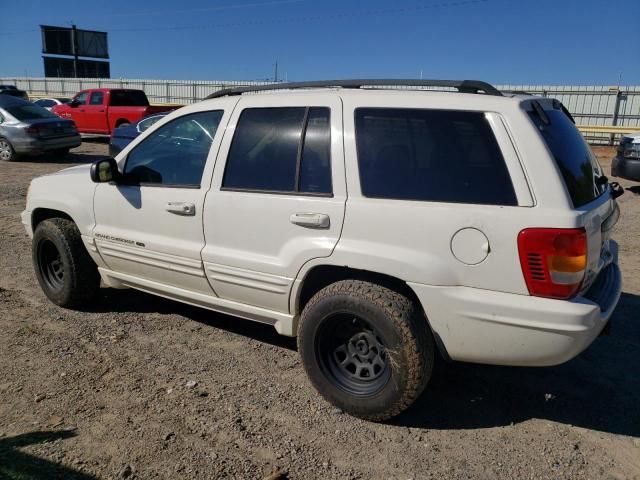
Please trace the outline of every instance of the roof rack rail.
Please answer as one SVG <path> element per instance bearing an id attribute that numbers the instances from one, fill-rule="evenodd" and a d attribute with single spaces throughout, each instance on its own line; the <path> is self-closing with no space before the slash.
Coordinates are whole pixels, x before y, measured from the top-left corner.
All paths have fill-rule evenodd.
<path id="1" fill-rule="evenodd" d="M 463 93 L 483 93 L 489 95 L 502 96 L 501 92 L 493 86 L 486 82 L 473 80 L 441 80 L 395 79 L 358 79 L 354 80 L 328 80 L 299 82 L 279 83 L 222 89 L 209 95 L 204 99 L 210 99 L 238 95 L 245 93 L 278 90 L 285 90 L 315 88 L 328 88 L 337 87 L 353 89 L 358 89 L 364 87 L 400 86 L 419 87 L 441 87 L 454 88 Z"/>

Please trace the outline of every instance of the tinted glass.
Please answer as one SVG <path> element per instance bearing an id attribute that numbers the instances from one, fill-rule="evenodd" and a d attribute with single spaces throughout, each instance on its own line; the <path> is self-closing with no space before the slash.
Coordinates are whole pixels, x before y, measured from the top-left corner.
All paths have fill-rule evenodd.
<path id="1" fill-rule="evenodd" d="M 102 105 L 104 96 L 103 92 L 94 92 L 91 94 L 90 101 L 90 105 Z"/>
<path id="2" fill-rule="evenodd" d="M 110 103 L 111 106 L 148 106 L 149 104 L 146 96 L 143 91 L 131 90 L 111 90 Z"/>
<path id="3" fill-rule="evenodd" d="M 6 107 L 5 110 L 18 120 L 23 121 L 31 120 L 36 119 L 42 119 L 55 118 L 59 119 L 59 117 L 40 106 L 32 104 L 28 105 L 23 105 Z"/>
<path id="4" fill-rule="evenodd" d="M 306 108 L 302 107 L 287 107 L 285 108 L 257 108 L 244 110 L 239 119 L 228 157 L 222 188 L 277 191 L 288 192 L 295 190 L 298 153 Z"/>
<path id="5" fill-rule="evenodd" d="M 550 122 L 547 126 L 535 112 L 530 112 L 530 116 L 538 128 L 551 152 L 554 157 L 575 207 L 588 203 L 602 194 L 606 189 L 606 185 L 596 180 L 603 174 L 595 156 L 582 136 L 573 123 L 563 111 L 558 109 L 545 110 Z"/>
<path id="6" fill-rule="evenodd" d="M 74 101 L 77 103 L 81 104 L 85 104 L 87 100 L 88 94 L 87 92 L 83 92 L 78 94 L 74 97 Z"/>
<path id="7" fill-rule="evenodd" d="M 186 115 L 160 127 L 157 131 L 153 132 L 129 153 L 125 167 L 125 179 L 131 183 L 196 186 L 200 184 L 207 157 L 223 112 L 219 111 L 210 111 Z"/>
<path id="8" fill-rule="evenodd" d="M 155 116 L 149 117 L 139 121 L 137 125 L 137 130 L 141 133 L 148 129 L 150 127 L 161 119 L 164 118 L 164 115 L 157 115 Z"/>
<path id="9" fill-rule="evenodd" d="M 491 128 L 482 112 L 473 112 L 415 109 L 372 109 L 356 109 L 356 137 L 360 180 L 363 195 L 370 197 L 430 201 L 482 204 L 517 205 L 516 196 L 503 157 Z"/>
<path id="10" fill-rule="evenodd" d="M 299 191 L 313 193 L 332 193 L 330 158 L 330 109 L 315 107 L 309 109 L 308 118 L 303 147 L 300 168 Z"/>
<path id="11" fill-rule="evenodd" d="M 40 106 L 43 107 L 51 107 L 55 105 L 56 104 L 53 100 L 45 99 L 41 99 L 43 100 L 38 100 L 34 102 L 35 104 Z"/>

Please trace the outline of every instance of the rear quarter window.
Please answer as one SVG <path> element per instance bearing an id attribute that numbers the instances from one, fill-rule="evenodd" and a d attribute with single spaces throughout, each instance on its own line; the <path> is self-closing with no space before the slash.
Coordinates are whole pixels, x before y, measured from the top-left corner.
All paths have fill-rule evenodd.
<path id="1" fill-rule="evenodd" d="M 359 108 L 355 113 L 357 151 L 361 188 L 364 196 L 377 198 L 496 205 L 517 205 L 516 195 L 503 157 L 492 130 L 483 112 L 413 109 Z"/>
<path id="2" fill-rule="evenodd" d="M 533 111 L 528 112 L 530 117 L 540 132 L 554 159 L 562 176 L 569 194 L 575 207 L 579 207 L 596 199 L 607 189 L 606 184 L 597 180 L 603 175 L 597 159 L 584 139 L 569 117 L 560 109 L 544 110 L 548 118 L 548 122 L 544 121 L 537 112 Z"/>

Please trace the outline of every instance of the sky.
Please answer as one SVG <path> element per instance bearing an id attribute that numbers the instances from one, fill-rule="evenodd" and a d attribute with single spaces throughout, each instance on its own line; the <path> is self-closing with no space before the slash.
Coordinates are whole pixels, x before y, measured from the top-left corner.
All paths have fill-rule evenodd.
<path id="1" fill-rule="evenodd" d="M 72 22 L 84 29 L 108 31 L 111 77 L 150 79 L 245 80 L 273 79 L 278 62 L 278 78 L 293 81 L 346 78 L 420 78 L 479 79 L 498 84 L 640 85 L 640 32 L 637 19 L 639 0 L 368 0 L 206 0 L 102 1 L 90 0 L 22 1 L 0 0 L 0 76 L 44 76 L 39 25 L 70 26 Z"/>

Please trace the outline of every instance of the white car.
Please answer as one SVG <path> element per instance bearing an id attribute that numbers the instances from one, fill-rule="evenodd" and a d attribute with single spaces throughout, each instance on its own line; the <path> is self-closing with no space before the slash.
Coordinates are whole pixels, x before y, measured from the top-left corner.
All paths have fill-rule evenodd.
<path id="1" fill-rule="evenodd" d="M 68 103 L 72 100 L 69 98 L 40 98 L 40 99 L 33 101 L 33 103 L 42 107 L 50 111 L 54 106 Z"/>
<path id="2" fill-rule="evenodd" d="M 283 335 L 296 336 L 303 365 L 316 388 L 329 402 L 362 419 L 383 420 L 398 414 L 411 405 L 428 383 L 437 353 L 452 360 L 504 365 L 545 366 L 566 362 L 588 347 L 608 323 L 622 290 L 616 243 L 609 237 L 619 214 L 615 198 L 620 192 L 609 185 L 597 161 L 559 101 L 524 95 L 504 95 L 484 82 L 373 80 L 316 82 L 233 89 L 215 93 L 206 100 L 171 113 L 133 141 L 118 156 L 32 180 L 22 221 L 33 242 L 33 259 L 38 280 L 47 297 L 60 306 L 73 307 L 92 301 L 102 282 L 111 288 L 132 288 L 273 326 Z"/>

